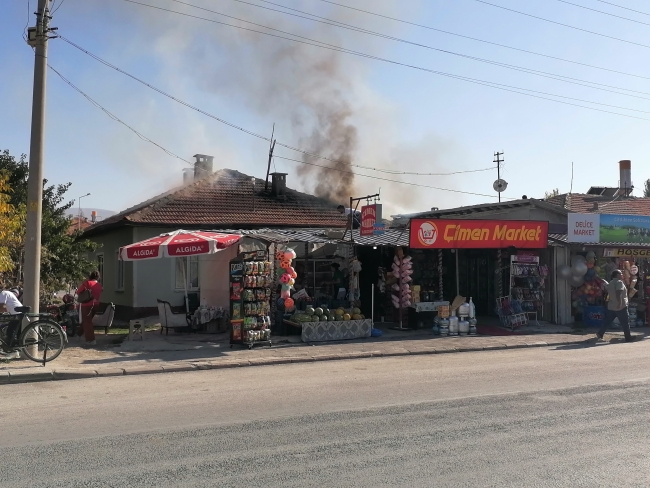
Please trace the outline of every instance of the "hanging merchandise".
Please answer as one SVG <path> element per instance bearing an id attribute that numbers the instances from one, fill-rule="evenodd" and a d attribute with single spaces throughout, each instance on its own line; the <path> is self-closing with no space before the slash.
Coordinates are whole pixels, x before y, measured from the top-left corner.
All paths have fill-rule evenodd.
<path id="1" fill-rule="evenodd" d="M 548 274 L 548 268 L 544 265 L 539 265 L 539 256 L 527 255 L 511 255 L 510 278 L 510 296 L 512 301 L 516 301 L 521 308 L 522 312 L 535 312 L 542 315 L 545 296 L 545 285 Z M 582 282 L 583 278 L 572 272 L 572 276 L 568 279 L 573 283 L 574 279 Z M 585 262 L 581 262 L 576 265 L 582 265 L 587 270 Z"/>
<path id="2" fill-rule="evenodd" d="M 393 306 L 397 309 L 399 318 L 399 325 L 398 329 L 404 329 L 403 324 L 403 319 L 404 311 L 412 304 L 412 295 L 410 285 L 412 280 L 411 275 L 413 274 L 411 257 L 404 255 L 403 249 L 400 246 L 396 251 L 393 261 L 392 268 L 393 276 L 398 280 L 391 288 L 394 293 L 391 296 Z"/>
<path id="3" fill-rule="evenodd" d="M 349 285 L 350 287 L 349 298 L 351 302 L 356 302 L 360 300 L 359 272 L 360 273 L 362 269 L 361 262 L 355 257 L 350 264 L 350 281 Z"/>

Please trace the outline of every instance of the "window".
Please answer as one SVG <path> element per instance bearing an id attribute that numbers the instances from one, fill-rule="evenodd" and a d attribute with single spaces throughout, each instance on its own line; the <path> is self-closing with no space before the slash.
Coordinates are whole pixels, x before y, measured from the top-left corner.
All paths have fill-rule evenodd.
<path id="1" fill-rule="evenodd" d="M 101 254 L 97 254 L 97 270 L 100 274 L 100 278 L 99 282 L 103 284 L 104 278 L 104 255 L 103 253 Z"/>
<path id="2" fill-rule="evenodd" d="M 192 256 L 184 258 L 175 258 L 175 290 L 185 290 L 184 277 L 186 281 L 187 290 L 199 290 L 199 256 Z"/>
<path id="3" fill-rule="evenodd" d="M 115 257 L 116 255 L 116 291 L 124 291 L 124 261 L 119 258 L 119 251 L 117 251 Z"/>

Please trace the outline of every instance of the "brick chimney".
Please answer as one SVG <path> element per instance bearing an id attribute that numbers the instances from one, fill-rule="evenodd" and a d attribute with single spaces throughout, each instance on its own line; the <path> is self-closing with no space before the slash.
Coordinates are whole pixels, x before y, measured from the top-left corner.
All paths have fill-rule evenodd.
<path id="1" fill-rule="evenodd" d="M 287 173 L 279 173 L 275 172 L 271 173 L 272 181 L 271 195 L 279 199 L 286 199 L 286 179 Z"/>
<path id="2" fill-rule="evenodd" d="M 200 154 L 194 154 L 195 161 L 194 166 L 194 181 L 197 181 L 210 175 L 213 173 L 213 161 L 214 157 L 212 156 Z"/>

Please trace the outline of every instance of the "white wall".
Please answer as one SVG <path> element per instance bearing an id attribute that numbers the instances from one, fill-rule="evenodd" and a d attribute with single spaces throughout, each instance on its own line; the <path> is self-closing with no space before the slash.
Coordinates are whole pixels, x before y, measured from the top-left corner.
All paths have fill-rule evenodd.
<path id="1" fill-rule="evenodd" d="M 200 256 L 199 263 L 200 298 L 209 306 L 228 307 L 230 295 L 229 284 L 230 260 L 234 259 L 238 253 L 238 246 L 234 245 L 215 254 Z"/>
<path id="2" fill-rule="evenodd" d="M 147 260 L 134 263 L 134 294 L 133 307 L 157 307 L 157 299 L 168 301 L 173 306 L 181 306 L 184 302 L 184 291 L 174 291 L 174 266 L 175 260 L 170 258 L 161 258 L 159 259 Z M 170 230 L 157 228 L 150 228 L 134 227 L 134 243 L 155 236 Z"/>

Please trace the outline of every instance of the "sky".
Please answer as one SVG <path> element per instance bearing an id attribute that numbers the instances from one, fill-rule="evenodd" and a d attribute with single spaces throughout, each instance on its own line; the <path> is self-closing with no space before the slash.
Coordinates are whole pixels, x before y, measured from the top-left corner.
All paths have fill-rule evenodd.
<path id="1" fill-rule="evenodd" d="M 146 141 L 96 107 L 53 72 L 48 71 L 45 174 L 52 183 L 72 182 L 69 199 L 92 193 L 82 200 L 83 207 L 119 211 L 177 186 L 194 153 L 213 155 L 215 169 L 228 168 L 264 178 L 271 132 L 277 140 L 272 170 L 288 173 L 287 186 L 330 196 L 337 202 L 380 192 L 385 215 L 497 201 L 492 185 L 497 176 L 494 152 L 505 152 L 501 177 L 509 183 L 501 198 L 542 197 L 549 190 L 586 192 L 591 185 L 618 185 L 618 160 L 630 159 L 637 197 L 650 173 L 650 82 L 650 6 L 644 0 L 527 0 L 438 0 L 339 0 L 357 11 L 322 0 L 136 0 L 187 15 L 151 8 L 123 0 L 55 0 L 52 24 L 63 37 L 128 73 L 213 117 L 189 108 L 104 65 L 61 39 L 50 40 L 48 63 L 62 75 L 128 126 L 186 161 L 179 160 Z M 29 151 L 34 51 L 22 39 L 25 26 L 34 24 L 35 0 L 2 0 L 0 7 L 0 60 L 5 71 L 0 84 L 0 147 L 18 156 Z M 495 5 L 557 22 L 553 23 L 499 8 Z M 254 136 L 216 120 L 222 120 L 262 137 Z M 318 23 L 299 11 L 322 17 Z M 396 174 L 413 172 L 456 175 Z"/>

